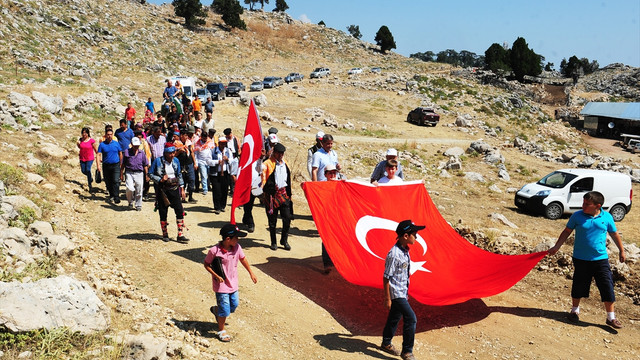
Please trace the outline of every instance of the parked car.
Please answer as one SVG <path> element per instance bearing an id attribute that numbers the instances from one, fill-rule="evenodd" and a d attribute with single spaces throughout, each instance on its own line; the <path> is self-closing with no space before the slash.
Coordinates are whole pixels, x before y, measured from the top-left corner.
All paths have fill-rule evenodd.
<path id="1" fill-rule="evenodd" d="M 240 91 L 245 91 L 246 89 L 245 84 L 244 86 L 242 82 L 231 82 L 227 85 L 226 90 L 226 94 L 229 96 L 239 96 Z"/>
<path id="2" fill-rule="evenodd" d="M 220 83 L 208 83 L 206 87 L 206 88 L 209 92 L 211 94 L 212 100 L 217 101 L 218 101 L 222 100 L 226 98 L 226 90 L 224 84 Z"/>
<path id="3" fill-rule="evenodd" d="M 195 95 L 196 97 L 196 87 L 195 85 L 196 81 L 196 77 L 176 76 L 169 79 L 173 81 L 174 86 L 178 80 L 179 81 L 185 95 L 190 99 L 192 99 Z"/>
<path id="4" fill-rule="evenodd" d="M 276 86 L 279 86 L 284 85 L 284 79 L 281 77 L 275 77 L 276 82 Z"/>
<path id="5" fill-rule="evenodd" d="M 294 82 L 298 81 L 302 81 L 303 77 L 303 75 L 302 74 L 293 72 L 293 73 L 288 74 L 284 79 L 286 83 Z"/>
<path id="6" fill-rule="evenodd" d="M 407 122 L 414 123 L 418 125 L 429 125 L 435 127 L 439 121 L 440 115 L 436 113 L 433 109 L 429 108 L 422 107 L 418 107 L 410 112 L 407 117 Z"/>
<path id="7" fill-rule="evenodd" d="M 632 188 L 630 176 L 621 173 L 603 170 L 581 169 L 561 169 L 547 175 L 537 182 L 524 185 L 515 195 L 514 203 L 518 208 L 544 214 L 547 218 L 555 220 L 559 218 L 565 213 L 572 213 L 582 208 L 584 194 L 590 191 L 599 191 L 604 195 L 605 201 L 601 208 L 609 211 L 615 221 L 621 221 L 630 210 L 632 203 Z"/>
<path id="8" fill-rule="evenodd" d="M 259 81 L 254 81 L 256 82 L 252 82 L 252 83 L 250 86 L 250 91 L 262 91 L 264 87 L 263 84 L 263 82 Z"/>
<path id="9" fill-rule="evenodd" d="M 640 142 L 638 143 L 636 143 L 633 147 L 629 148 L 631 149 L 630 151 L 635 154 L 636 153 L 640 153 Z"/>
<path id="10" fill-rule="evenodd" d="M 207 100 L 207 98 L 211 97 L 210 93 L 209 92 L 206 88 L 198 88 L 196 91 L 198 97 L 202 103 L 206 102 Z"/>
<path id="11" fill-rule="evenodd" d="M 373 67 L 369 70 L 373 73 L 381 73 L 381 68 L 379 67 Z"/>
<path id="12" fill-rule="evenodd" d="M 275 77 L 269 76 L 271 77 L 265 77 L 263 80 L 263 88 L 273 88 L 277 86 Z"/>
<path id="13" fill-rule="evenodd" d="M 321 78 L 330 75 L 330 69 L 325 67 L 318 67 L 320 68 L 316 68 L 310 75 L 310 78 Z"/>
<path id="14" fill-rule="evenodd" d="M 350 68 L 352 69 L 348 70 L 348 74 L 351 75 L 360 74 L 362 73 L 362 69 L 357 67 L 355 68 Z"/>

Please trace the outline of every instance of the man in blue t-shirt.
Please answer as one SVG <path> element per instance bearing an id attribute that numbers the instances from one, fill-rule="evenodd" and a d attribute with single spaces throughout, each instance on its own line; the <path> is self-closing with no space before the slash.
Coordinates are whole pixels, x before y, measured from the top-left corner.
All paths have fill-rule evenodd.
<path id="1" fill-rule="evenodd" d="M 121 147 L 120 151 L 124 151 L 128 149 L 132 139 L 134 136 L 134 132 L 128 127 L 128 123 L 126 119 L 120 119 L 120 128 L 115 131 L 115 135 Z"/>
<path id="2" fill-rule="evenodd" d="M 626 258 L 624 249 L 613 219 L 609 213 L 601 209 L 605 197 L 600 192 L 592 191 L 584 194 L 582 210 L 575 212 L 570 218 L 564 230 L 560 235 L 555 245 L 548 251 L 551 256 L 555 254 L 573 231 L 576 230 L 573 253 L 574 273 L 571 293 L 572 301 L 572 308 L 568 315 L 568 319 L 574 322 L 579 322 L 579 305 L 581 298 L 589 296 L 589 291 L 592 280 L 594 277 L 598 288 L 607 313 L 606 324 L 617 329 L 623 328 L 621 322 L 615 317 L 614 306 L 615 298 L 611 268 L 609 263 L 606 245 L 607 234 L 608 232 L 619 250 L 619 262 L 624 262 Z"/>
<path id="3" fill-rule="evenodd" d="M 108 128 L 105 132 L 105 140 L 101 142 L 98 148 L 98 160 L 97 165 L 99 171 L 103 171 L 103 176 L 107 190 L 109 194 L 109 201 L 113 201 L 117 205 L 120 201 L 119 195 L 120 175 L 120 164 L 122 160 L 122 155 L 120 143 L 113 140 L 113 132 L 111 128 Z"/>

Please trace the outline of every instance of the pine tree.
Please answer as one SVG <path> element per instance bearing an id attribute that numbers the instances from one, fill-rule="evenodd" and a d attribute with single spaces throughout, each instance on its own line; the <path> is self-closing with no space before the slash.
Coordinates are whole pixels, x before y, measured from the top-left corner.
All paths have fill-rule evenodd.
<path id="1" fill-rule="evenodd" d="M 276 0 L 275 4 L 276 6 L 274 10 L 272 11 L 277 12 L 285 12 L 289 7 L 287 4 L 285 0 Z"/>
<path id="2" fill-rule="evenodd" d="M 361 39 L 362 35 L 359 29 L 359 25 L 349 25 L 347 28 L 348 32 L 355 38 L 357 39 Z"/>
<path id="3" fill-rule="evenodd" d="M 382 25 L 376 34 L 375 39 L 376 43 L 380 46 L 382 54 L 389 50 L 397 48 L 392 34 L 386 25 Z"/>
<path id="4" fill-rule="evenodd" d="M 207 13 L 200 2 L 200 0 L 173 0 L 172 4 L 174 7 L 175 15 L 181 17 L 185 18 L 185 26 L 188 28 L 192 28 L 196 26 L 205 24 L 205 18 L 207 17 Z"/>
<path id="5" fill-rule="evenodd" d="M 246 31 L 246 23 L 239 17 L 243 12 L 243 8 L 240 4 L 238 0 L 214 0 L 210 7 L 216 12 L 222 15 L 222 19 L 225 23 L 227 25 L 233 28 L 238 28 Z"/>

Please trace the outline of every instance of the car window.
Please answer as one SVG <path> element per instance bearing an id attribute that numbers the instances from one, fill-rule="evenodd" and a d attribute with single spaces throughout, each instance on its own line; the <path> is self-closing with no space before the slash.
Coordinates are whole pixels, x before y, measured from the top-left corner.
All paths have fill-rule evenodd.
<path id="1" fill-rule="evenodd" d="M 576 175 L 575 175 L 558 171 L 551 173 L 546 176 L 537 182 L 537 184 L 553 188 L 562 188 L 578 176 Z"/>
<path id="2" fill-rule="evenodd" d="M 581 179 L 572 184 L 570 188 L 570 192 L 587 192 L 593 190 L 594 177 L 589 177 L 587 178 Z"/>

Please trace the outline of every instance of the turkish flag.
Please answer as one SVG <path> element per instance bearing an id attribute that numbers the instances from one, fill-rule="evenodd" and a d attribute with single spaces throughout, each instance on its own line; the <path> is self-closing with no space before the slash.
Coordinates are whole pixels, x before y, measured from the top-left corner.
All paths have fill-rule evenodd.
<path id="1" fill-rule="evenodd" d="M 313 218 L 322 240 L 336 268 L 345 279 L 353 284 L 382 288 L 383 275 L 386 255 L 396 242 L 397 237 L 395 232 L 398 222 L 409 219 L 417 225 L 426 225 L 425 229 L 418 232 L 416 242 L 410 248 L 410 279 L 409 294 L 421 303 L 432 305 L 446 305 L 460 303 L 470 299 L 492 296 L 508 289 L 524 277 L 548 252 L 544 252 L 522 255 L 499 255 L 478 248 L 459 235 L 440 214 L 421 182 L 406 182 L 401 185 L 376 186 L 369 184 L 344 181 L 326 181 L 322 182 L 304 182 L 303 187 Z"/>
<path id="2" fill-rule="evenodd" d="M 235 188 L 232 201 L 230 222 L 235 225 L 235 208 L 248 202 L 250 198 L 252 179 L 252 165 L 260 158 L 263 146 L 263 140 L 261 127 L 253 99 L 250 104 L 241 151 L 241 155 L 238 167 L 238 171 Z"/>

